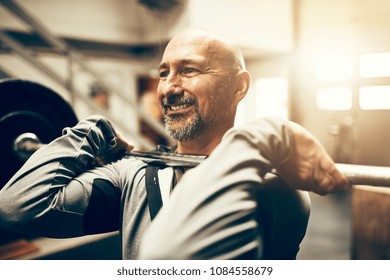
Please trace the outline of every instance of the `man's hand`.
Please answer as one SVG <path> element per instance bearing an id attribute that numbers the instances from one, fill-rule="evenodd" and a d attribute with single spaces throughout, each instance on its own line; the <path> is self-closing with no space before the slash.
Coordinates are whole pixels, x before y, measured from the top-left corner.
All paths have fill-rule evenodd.
<path id="1" fill-rule="evenodd" d="M 319 141 L 308 131 L 296 123 L 290 122 L 290 126 L 292 130 L 294 137 L 293 152 L 289 159 L 280 166 L 276 168 L 279 175 L 290 185 L 297 188 L 314 192 L 321 195 L 340 190 L 345 190 L 350 188 L 350 184 L 345 176 L 339 172 L 333 161 Z"/>
<path id="2" fill-rule="evenodd" d="M 115 141 L 115 142 L 112 149 L 107 153 L 96 158 L 96 165 L 101 166 L 107 163 L 117 160 L 123 156 L 126 151 L 131 151 L 134 147 L 134 145 L 130 144 L 120 133 L 116 132 L 116 134 L 113 140 L 111 141 Z"/>

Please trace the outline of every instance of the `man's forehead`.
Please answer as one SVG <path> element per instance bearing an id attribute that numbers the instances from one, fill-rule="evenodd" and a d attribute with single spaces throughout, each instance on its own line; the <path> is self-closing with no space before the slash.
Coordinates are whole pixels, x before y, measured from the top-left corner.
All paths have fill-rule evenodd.
<path id="1" fill-rule="evenodd" d="M 209 61 L 211 56 L 213 57 L 213 61 L 217 61 L 218 51 L 218 47 L 209 40 L 206 40 L 202 38 L 174 38 L 167 46 L 164 52 L 162 59 L 161 64 L 167 64 L 176 62 L 185 63 L 190 63 L 192 62 L 201 63 L 205 61 Z"/>
<path id="2" fill-rule="evenodd" d="M 167 67 L 171 64 L 178 64 L 182 65 L 191 64 L 203 64 L 207 62 L 208 60 L 205 56 L 199 55 L 193 53 L 189 55 L 181 55 L 177 52 L 176 52 L 171 55 L 168 55 L 164 56 L 158 68 L 162 68 Z"/>

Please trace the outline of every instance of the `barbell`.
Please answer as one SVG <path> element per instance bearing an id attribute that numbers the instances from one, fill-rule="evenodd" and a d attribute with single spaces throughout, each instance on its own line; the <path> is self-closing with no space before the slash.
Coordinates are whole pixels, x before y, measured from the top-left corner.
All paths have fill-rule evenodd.
<path id="1" fill-rule="evenodd" d="M 61 135 L 63 127 L 74 126 L 78 121 L 76 116 L 70 105 L 58 94 L 51 89 L 38 83 L 26 80 L 16 79 L 4 79 L 0 81 L 0 129 L 1 133 L 0 137 L 1 165 L 0 188 L 2 188 L 18 169 L 22 166 L 29 156 L 17 148 L 14 150 L 15 141 L 18 142 L 19 136 L 28 133 L 38 138 L 40 143 L 48 143 Z"/>
<path id="2" fill-rule="evenodd" d="M 35 82 L 17 79 L 6 79 L 0 82 L 0 96 L 2 101 L 0 107 L 0 131 L 4 132 L 0 138 L 0 147 L 2 159 L 7 162 L 1 169 L 0 190 L 13 175 L 35 151 L 61 135 L 64 127 L 74 126 L 78 121 L 73 109 L 62 97 L 49 88 Z M 362 165 L 342 164 L 336 164 L 338 168 L 349 180 L 353 185 L 390 186 L 390 167 L 382 167 Z M 124 155 L 134 157 L 149 163 L 166 166 L 194 167 L 204 161 L 206 156 L 184 155 L 165 152 L 151 152 L 131 151 Z"/>

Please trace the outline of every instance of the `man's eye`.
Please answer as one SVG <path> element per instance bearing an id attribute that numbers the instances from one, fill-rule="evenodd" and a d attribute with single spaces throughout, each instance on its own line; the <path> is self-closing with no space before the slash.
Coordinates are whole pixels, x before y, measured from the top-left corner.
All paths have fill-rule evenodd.
<path id="1" fill-rule="evenodd" d="M 169 75 L 169 71 L 160 71 L 159 73 L 159 77 L 162 78 L 164 78 L 168 76 Z"/>
<path id="2" fill-rule="evenodd" d="M 188 67 L 187 67 L 183 69 L 183 73 L 186 74 L 188 74 L 198 72 L 198 70 L 194 68 Z"/>

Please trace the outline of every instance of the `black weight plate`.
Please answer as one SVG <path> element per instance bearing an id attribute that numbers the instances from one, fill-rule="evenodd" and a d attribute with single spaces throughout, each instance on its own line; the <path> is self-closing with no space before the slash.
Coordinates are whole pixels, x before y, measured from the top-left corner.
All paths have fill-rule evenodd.
<path id="1" fill-rule="evenodd" d="M 49 88 L 38 83 L 30 81 L 17 79 L 6 79 L 0 81 L 0 145 L 1 157 L 0 190 L 13 175 L 24 163 L 17 157 L 13 151 L 13 144 L 16 137 L 23 133 L 31 132 L 37 135 L 40 140 L 44 143 L 48 143 L 61 135 L 62 131 L 64 127 L 73 126 L 77 123 L 77 117 L 68 102 L 55 92 Z"/>

